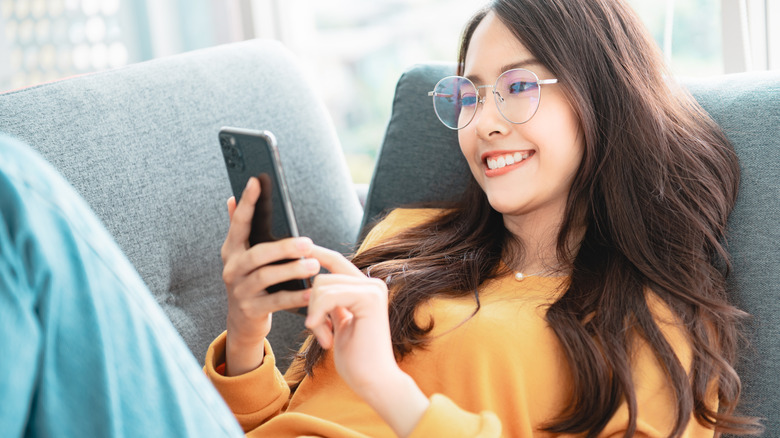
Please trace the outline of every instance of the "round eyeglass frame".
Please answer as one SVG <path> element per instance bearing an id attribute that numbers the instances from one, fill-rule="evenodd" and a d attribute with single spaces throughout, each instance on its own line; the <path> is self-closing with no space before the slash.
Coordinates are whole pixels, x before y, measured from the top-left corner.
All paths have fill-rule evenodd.
<path id="1" fill-rule="evenodd" d="M 436 90 L 443 81 L 455 79 L 461 79 L 469 82 L 477 92 L 478 98 L 477 104 L 484 104 L 487 96 L 479 96 L 479 90 L 485 88 L 490 88 L 494 96 L 494 100 L 499 113 L 505 120 L 513 124 L 524 124 L 531 120 L 538 110 L 541 100 L 541 85 L 549 85 L 558 83 L 558 79 L 552 79 L 540 80 L 534 72 L 524 68 L 515 68 L 503 72 L 496 80 L 495 84 L 491 85 L 483 85 L 477 86 L 469 79 L 465 77 L 456 75 L 446 77 L 439 80 L 436 84 L 433 91 L 428 91 L 428 96 L 433 98 L 434 111 L 441 123 L 451 130 L 460 130 L 468 126 L 473 120 L 476 115 L 478 107 L 475 109 L 467 122 L 462 127 L 452 127 L 446 123 L 439 113 L 439 111 L 436 106 L 435 101 L 437 94 Z M 521 122 L 516 122 L 511 120 L 504 114 L 499 105 L 499 98 L 503 101 L 503 97 L 495 90 L 501 78 L 509 73 L 517 71 L 527 72 L 532 75 L 535 80 L 536 84 L 540 86 L 538 90 L 538 101 L 532 114 L 525 120 Z"/>

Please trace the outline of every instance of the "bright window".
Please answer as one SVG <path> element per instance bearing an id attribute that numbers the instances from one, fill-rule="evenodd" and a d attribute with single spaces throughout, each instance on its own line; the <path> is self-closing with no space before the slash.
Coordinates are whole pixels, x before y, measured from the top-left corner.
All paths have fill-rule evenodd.
<path id="1" fill-rule="evenodd" d="M 335 124 L 355 182 L 368 183 L 390 113 L 395 84 L 402 72 L 415 63 L 434 61 L 455 62 L 461 28 L 481 2 L 461 0 L 218 0 L 0 0 L 0 92 L 73 75 L 105 69 L 209 46 L 256 37 L 278 38 L 300 57 L 319 89 Z M 666 56 L 675 75 L 702 76 L 742 71 L 780 68 L 780 0 L 630 0 Z"/>
<path id="2" fill-rule="evenodd" d="M 21 87 L 80 73 L 125 65 L 131 58 L 131 52 L 134 48 L 122 35 L 120 22 L 122 5 L 120 0 L 101 1 L 35 0 L 0 0 L 0 14 L 3 30 L 0 41 L 0 54 L 6 54 L 0 63 L 0 84 L 4 89 Z"/>
<path id="3" fill-rule="evenodd" d="M 645 0 L 629 0 L 664 53 L 666 59 L 675 75 L 704 76 L 722 74 L 724 70 L 723 63 L 721 20 L 721 0 L 670 0 L 649 2 Z"/>

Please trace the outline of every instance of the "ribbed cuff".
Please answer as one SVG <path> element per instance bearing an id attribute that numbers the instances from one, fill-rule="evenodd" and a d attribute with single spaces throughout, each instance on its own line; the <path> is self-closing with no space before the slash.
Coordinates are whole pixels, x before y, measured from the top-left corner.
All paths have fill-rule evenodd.
<path id="1" fill-rule="evenodd" d="M 435 393 L 430 399 L 430 405 L 408 438 L 424 438 L 435 436 L 481 438 L 501 437 L 501 422 L 494 413 L 485 411 L 479 414 L 470 413 L 460 408 L 451 400 L 445 396 Z"/>
<path id="2" fill-rule="evenodd" d="M 229 377 L 219 373 L 216 368 L 224 363 L 226 344 L 226 332 L 223 333 L 213 341 L 207 352 L 204 371 L 237 417 L 244 415 L 264 415 L 269 416 L 282 409 L 289 397 L 290 391 L 282 375 L 275 366 L 275 357 L 268 341 L 264 342 L 264 359 L 262 365 L 255 369 L 242 375 Z"/>

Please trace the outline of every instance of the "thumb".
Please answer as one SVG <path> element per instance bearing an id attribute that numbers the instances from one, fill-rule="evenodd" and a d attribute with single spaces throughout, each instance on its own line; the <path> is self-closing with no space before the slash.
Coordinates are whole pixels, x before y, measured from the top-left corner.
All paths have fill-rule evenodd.
<path id="1" fill-rule="evenodd" d="M 236 201 L 234 196 L 231 196 L 227 201 L 227 207 L 230 221 L 231 220 L 232 220 L 233 213 L 235 212 L 236 206 Z"/>

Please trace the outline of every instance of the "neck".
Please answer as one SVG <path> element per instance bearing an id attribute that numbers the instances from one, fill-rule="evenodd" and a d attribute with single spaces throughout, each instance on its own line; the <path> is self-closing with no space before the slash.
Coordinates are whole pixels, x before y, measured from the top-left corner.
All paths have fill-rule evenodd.
<path id="1" fill-rule="evenodd" d="M 533 273 L 566 268 L 568 260 L 560 260 L 557 249 L 557 242 L 563 220 L 563 210 L 554 215 L 529 215 L 515 216 L 503 214 L 504 225 L 514 238 L 510 241 L 504 256 L 504 261 L 511 269 L 525 273 Z M 576 253 L 585 231 L 585 226 L 573 230 L 569 235 L 567 246 L 567 253 L 571 254 Z"/>

